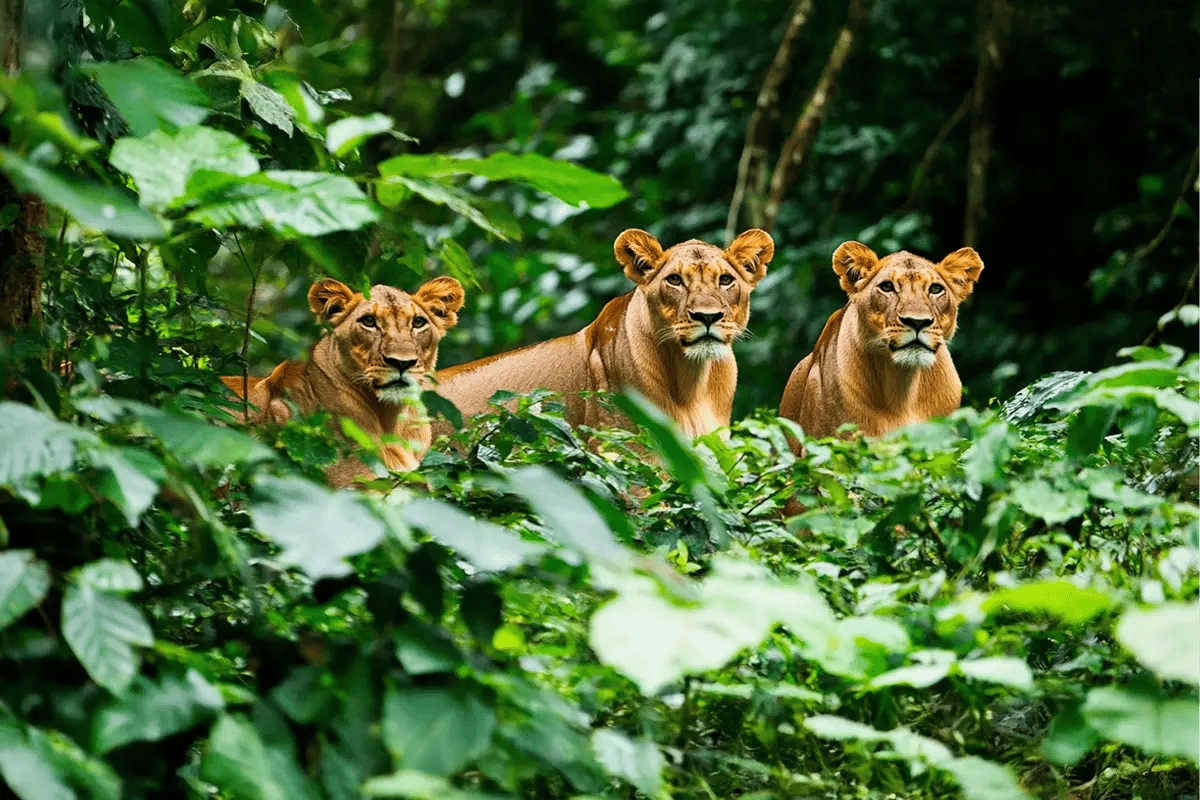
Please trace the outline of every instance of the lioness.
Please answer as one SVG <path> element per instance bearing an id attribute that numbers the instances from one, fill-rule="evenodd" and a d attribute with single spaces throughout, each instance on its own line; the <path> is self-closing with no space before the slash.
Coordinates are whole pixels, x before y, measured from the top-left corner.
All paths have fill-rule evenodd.
<path id="1" fill-rule="evenodd" d="M 468 416 L 487 411 L 489 398 L 498 390 L 525 392 L 541 388 L 563 394 L 569 424 L 596 427 L 620 425 L 622 421 L 579 396 L 580 391 L 635 389 L 673 418 L 689 438 L 729 424 L 738 371 L 730 343 L 744 332 L 749 314 L 749 294 L 764 275 L 775 248 L 769 234 L 757 229 L 744 232 L 725 250 L 698 240 L 685 241 L 666 250 L 647 232 L 632 228 L 623 232 L 614 242 L 614 256 L 637 287 L 608 303 L 592 323 L 577 333 L 439 371 L 439 392 Z"/>
<path id="2" fill-rule="evenodd" d="M 428 420 L 418 417 L 409 400 L 423 388 L 430 388 L 429 377 L 436 364 L 439 341 L 447 329 L 455 325 L 464 296 L 462 285 L 452 277 L 438 277 L 424 284 L 412 295 L 390 286 L 373 286 L 369 299 L 340 282 L 329 278 L 314 282 L 308 293 L 309 304 L 319 321 L 332 323 L 332 328 L 314 344 L 308 361 L 284 361 L 268 377 L 251 379 L 246 387 L 241 376 L 221 376 L 223 383 L 258 408 L 251 421 L 284 423 L 293 415 L 284 397 L 294 401 L 305 415 L 321 409 L 352 420 L 366 433 L 377 439 L 387 432 L 412 443 L 411 449 L 395 444 L 382 445 L 383 462 L 391 469 L 414 470 L 432 440 Z M 334 463 L 325 471 L 331 486 L 348 486 L 357 476 L 372 477 L 371 473 L 357 457 Z"/>
<path id="3" fill-rule="evenodd" d="M 833 434 L 842 423 L 853 422 L 867 436 L 878 436 L 906 424 L 948 414 L 958 408 L 961 398 L 961 383 L 946 345 L 956 330 L 958 305 L 971 293 L 984 265 L 975 250 L 964 246 L 937 264 L 903 251 L 879 259 L 867 246 L 855 241 L 843 243 L 834 253 L 832 266 L 849 298 L 847 305 L 830 316 L 812 352 L 795 367 L 786 386 L 778 414 L 797 422 L 808 435 L 820 438 Z M 792 442 L 793 450 L 799 453 L 799 443 Z"/>

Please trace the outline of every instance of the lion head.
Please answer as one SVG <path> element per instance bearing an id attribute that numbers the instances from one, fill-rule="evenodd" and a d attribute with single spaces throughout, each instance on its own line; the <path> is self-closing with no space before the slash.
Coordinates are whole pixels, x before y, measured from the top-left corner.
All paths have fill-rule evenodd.
<path id="1" fill-rule="evenodd" d="M 965 247 L 955 251 L 936 264 L 904 251 L 878 258 L 874 252 L 859 242 L 851 241 L 842 244 L 834 253 L 832 266 L 856 313 L 863 346 L 870 351 L 889 353 L 894 363 L 912 369 L 934 366 L 938 350 L 949 342 L 956 331 L 958 305 L 970 295 L 983 267 L 981 259 L 971 247 Z"/>
<path id="2" fill-rule="evenodd" d="M 330 336 L 346 378 L 353 384 L 368 389 L 380 402 L 397 404 L 421 388 L 428 388 L 426 378 L 435 368 L 439 341 L 447 329 L 455 325 L 464 297 L 462 285 L 451 277 L 440 277 L 427 282 L 412 294 L 387 286 L 373 286 L 369 299 L 334 279 L 323 279 L 313 284 L 308 293 L 310 306 L 319 320 L 333 325 Z"/>
<path id="3" fill-rule="evenodd" d="M 655 238 L 643 230 L 631 229 L 623 232 L 614 243 L 615 256 L 629 278 L 636 283 L 644 295 L 657 328 L 656 334 L 660 343 L 676 341 L 688 358 L 703 361 L 722 359 L 732 355 L 731 342 L 744 334 L 749 315 L 749 294 L 763 277 L 774 252 L 773 239 L 763 230 L 753 229 L 742 234 L 725 250 L 698 240 L 690 240 L 664 250 Z"/>

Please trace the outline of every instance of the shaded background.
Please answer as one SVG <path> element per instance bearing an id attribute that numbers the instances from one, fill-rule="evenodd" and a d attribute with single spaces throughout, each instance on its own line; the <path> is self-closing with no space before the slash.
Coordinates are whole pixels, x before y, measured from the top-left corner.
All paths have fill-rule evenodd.
<path id="1" fill-rule="evenodd" d="M 1198 7 L 1192 2 L 1051 2 L 878 0 L 872 3 L 816 3 L 794 40 L 773 113 L 765 116 L 766 169 L 772 170 L 853 8 L 865 13 L 804 162 L 787 191 L 774 228 L 776 258 L 752 299 L 752 337 L 737 346 L 741 375 L 735 416 L 759 406 L 777 407 L 788 373 L 810 349 L 827 316 L 845 300 L 828 263 L 839 242 L 858 238 L 881 254 L 904 248 L 936 260 L 965 243 L 973 243 L 987 265 L 952 348 L 972 405 L 1008 396 L 1046 371 L 1099 368 L 1153 333 L 1159 316 L 1195 293 Z M 484 210 L 524 235 L 506 243 L 439 207 L 424 207 L 417 222 L 395 214 L 376 231 L 325 237 L 342 260 L 362 264 L 373 279 L 409 287 L 445 269 L 426 249 L 448 235 L 466 247 L 477 274 L 458 327 L 442 345 L 442 367 L 580 329 L 608 299 L 631 288 L 611 255 L 611 241 L 628 226 L 648 229 L 666 245 L 694 237 L 722 244 L 750 115 L 790 18 L 803 3 L 611 0 L 438 0 L 434 2 L 289 0 L 281 3 L 208 3 L 211 17 L 237 10 L 285 32 L 286 46 L 259 79 L 299 68 L 317 90 L 348 89 L 338 108 L 349 113 L 385 112 L 417 142 L 381 137 L 371 141 L 368 162 L 403 152 L 480 155 L 504 149 L 567 158 L 619 178 L 632 196 L 610 209 L 581 211 L 523 186 L 474 180 L 470 187 L 495 203 Z M 259 285 L 250 372 L 263 374 L 283 357 L 299 357 L 316 334 L 303 295 L 322 270 L 318 261 L 295 249 L 271 256 Z M 990 125 L 986 178 L 978 232 L 965 232 L 973 130 Z M 214 290 L 232 321 L 244 319 L 249 280 L 235 260 L 216 254 Z M 31 28 L 55 32 L 42 46 L 48 64 L 70 50 L 70 20 L 78 5 L 30 9 Z M 1167 339 L 1194 349 L 1194 336 L 1178 325 L 1164 331 Z M 750 196 L 737 228 L 747 228 L 762 200 Z M 260 126 L 273 147 L 291 146 L 277 129 Z M 989 42 L 987 71 L 980 77 L 980 42 Z M 231 325 L 228 344 L 235 352 L 241 338 Z"/>

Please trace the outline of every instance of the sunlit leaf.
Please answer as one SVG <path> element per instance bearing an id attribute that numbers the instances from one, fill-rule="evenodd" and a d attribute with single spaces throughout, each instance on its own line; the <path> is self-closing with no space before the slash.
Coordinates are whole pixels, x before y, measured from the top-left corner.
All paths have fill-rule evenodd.
<path id="1" fill-rule="evenodd" d="M 165 208 L 188 193 L 188 180 L 200 169 L 236 176 L 246 176 L 259 172 L 258 160 L 248 145 L 231 133 L 201 126 L 190 126 L 173 133 L 154 131 L 144 138 L 122 138 L 114 144 L 110 156 L 112 165 L 130 175 L 138 189 L 141 205 L 153 208 Z"/>
<path id="2" fill-rule="evenodd" d="M 99 590 L 119 594 L 138 591 L 143 588 L 143 582 L 140 574 L 128 562 L 111 559 L 101 559 L 87 564 L 76 572 L 75 579 L 79 585 L 91 587 Z"/>
<path id="3" fill-rule="evenodd" d="M 355 230 L 377 220 L 376 206 L 351 179 L 343 176 L 317 172 L 268 171 L 233 181 L 222 181 L 206 193 L 202 204 L 188 215 L 189 220 L 216 228 L 243 226 L 252 228 L 265 227 L 287 238 L 325 235 L 334 231 Z M 189 184 L 189 196 L 195 189 Z"/>
<path id="4" fill-rule="evenodd" d="M 32 550 L 7 550 L 0 553 L 0 630 L 10 624 L 40 603 L 47 593 L 50 583 L 48 567 L 36 558 Z"/>
<path id="5" fill-rule="evenodd" d="M 1020 788 L 1020 784 L 1008 767 L 974 756 L 964 756 L 953 760 L 941 766 L 954 775 L 962 789 L 964 800 L 1028 800 L 1031 796 Z"/>
<path id="6" fill-rule="evenodd" d="M 392 130 L 394 123 L 392 118 L 380 113 L 374 113 L 365 116 L 343 118 L 332 123 L 327 127 L 326 146 L 329 151 L 340 158 L 351 152 L 372 136 Z"/>
<path id="7" fill-rule="evenodd" d="M 527 500 L 538 515 L 562 543 L 591 558 L 615 561 L 627 559 L 629 554 L 616 540 L 604 519 L 577 489 L 543 466 L 533 465 L 520 468 L 508 476 L 509 489 Z"/>
<path id="8" fill-rule="evenodd" d="M 284 548 L 278 559 L 283 563 L 297 566 L 314 580 L 324 577 L 345 575 L 353 570 L 343 559 L 373 549 L 386 535 L 385 525 L 350 492 L 335 492 L 299 477 L 261 476 L 255 484 L 256 492 L 263 497 L 251 504 L 250 513 L 256 527 Z"/>
<path id="9" fill-rule="evenodd" d="M 23 159 L 11 152 L 0 148 L 0 167 L 21 190 L 38 195 L 48 203 L 61 208 L 79 225 L 115 236 L 146 240 L 162 239 L 167 233 L 167 229 L 161 220 L 139 206 L 129 194 L 116 188 L 83 181 L 76 177 L 41 167 Z"/>
<path id="10" fill-rule="evenodd" d="M 1051 761 L 1059 765 L 1068 766 L 1075 764 L 1090 752 L 1100 739 L 1100 735 L 1084 718 L 1081 712 L 1081 703 L 1071 703 L 1056 715 L 1051 722 L 1041 746 L 1042 753 Z"/>
<path id="11" fill-rule="evenodd" d="M 473 692 L 449 687 L 406 687 L 391 689 L 385 697 L 382 738 L 400 766 L 433 775 L 449 776 L 458 772 L 487 747 L 496 724 L 494 711 Z"/>
<path id="12" fill-rule="evenodd" d="M 1112 687 L 1101 687 L 1090 690 L 1082 709 L 1084 719 L 1105 738 L 1133 746 L 1151 754 L 1184 756 L 1195 761 L 1200 760 L 1200 703 L 1195 696 L 1176 699 L 1169 699 L 1145 695 Z"/>
<path id="13" fill-rule="evenodd" d="M 869 684 L 873 689 L 902 684 L 920 688 L 926 688 L 935 684 L 947 676 L 951 669 L 952 663 L 912 665 L 896 668 L 873 678 Z"/>
<path id="14" fill-rule="evenodd" d="M 616 179 L 565 161 L 554 160 L 535 153 L 514 154 L 506 152 L 497 152 L 483 159 L 454 158 L 438 154 L 397 156 L 380 164 L 380 175 L 416 178 L 465 174 L 476 175 L 493 180 L 514 180 L 523 182 L 573 205 L 587 204 L 594 209 L 608 207 L 626 198 L 629 194 Z"/>
<path id="15" fill-rule="evenodd" d="M 1033 689 L 1033 674 L 1027 663 L 1020 658 L 1006 657 L 986 657 L 982 658 L 960 661 L 956 664 L 963 675 L 979 680 L 1011 687 L 1020 690 L 1029 691 Z"/>
<path id="16" fill-rule="evenodd" d="M 1160 679 L 1185 681 L 1193 686 L 1200 685 L 1200 625 L 1196 624 L 1200 616 L 1200 602 L 1188 603 L 1167 603 L 1152 609 L 1130 609 L 1123 614 L 1115 630 L 1117 639 Z"/>
<path id="17" fill-rule="evenodd" d="M 1081 624 L 1112 607 L 1114 601 L 1102 591 L 1091 589 L 1082 589 L 1066 581 L 1054 580 L 1034 583 L 1012 589 L 1001 590 L 994 593 L 981 605 L 984 613 L 993 614 L 1003 611 L 1047 613 L 1058 617 L 1068 624 Z"/>
<path id="18" fill-rule="evenodd" d="M 662 772 L 667 763 L 655 742 L 645 739 L 635 740 L 613 730 L 599 729 L 592 732 L 591 743 L 597 759 L 610 774 L 623 778 L 648 797 L 659 798 L 667 797 L 662 780 Z"/>
<path id="19" fill-rule="evenodd" d="M 296 763 L 294 754 L 282 749 L 270 749 L 252 724 L 239 715 L 223 715 L 215 725 L 205 747 L 200 763 L 200 777 L 237 800 L 316 800 L 318 793 Z"/>
<path id="20" fill-rule="evenodd" d="M 204 92 L 172 67 L 155 58 L 146 57 L 132 60 L 110 61 L 89 64 L 84 68 L 93 75 L 128 123 L 134 136 L 145 136 L 155 130 L 170 130 L 202 122 L 209 112 L 210 101 Z"/>
<path id="21" fill-rule="evenodd" d="M 394 175 L 382 179 L 377 186 L 377 199 L 383 205 L 393 207 L 406 200 L 410 193 L 415 193 L 435 204 L 443 205 L 485 230 L 504 240 L 510 239 L 510 233 L 501 226 L 490 221 L 484 213 L 474 205 L 473 198 L 461 190 L 432 180 L 413 179 Z"/>
<path id="22" fill-rule="evenodd" d="M 106 448 L 91 452 L 91 462 L 104 470 L 95 488 L 99 493 L 113 502 L 124 515 L 130 527 L 136 527 L 142 513 L 150 507 L 165 476 L 165 469 L 152 453 L 133 448 Z"/>
<path id="23" fill-rule="evenodd" d="M 410 800 L 509 800 L 513 795 L 499 795 L 459 789 L 443 778 L 426 774 L 418 771 L 405 769 L 390 775 L 373 777 L 363 784 L 362 793 L 368 797 L 395 798 L 406 798 Z M 575 800 L 587 800 L 584 798 L 575 798 Z"/>
<path id="24" fill-rule="evenodd" d="M 294 127 L 293 123 L 296 113 L 284 96 L 271 87 L 249 77 L 243 80 L 241 86 L 242 98 L 246 100 L 253 112 L 263 120 L 276 127 L 289 136 L 293 135 Z"/>
<path id="25" fill-rule="evenodd" d="M 136 675 L 140 661 L 132 645 L 148 647 L 154 644 L 153 634 L 138 608 L 128 601 L 86 585 L 69 586 L 64 597 L 62 612 L 62 631 L 67 643 L 94 681 L 116 695 L 122 695 Z"/>
<path id="26" fill-rule="evenodd" d="M 1033 516 L 1042 518 L 1050 525 L 1060 524 L 1082 514 L 1088 507 L 1087 491 L 1079 487 L 1061 488 L 1044 479 L 1040 479 L 1018 483 L 1011 490 L 1012 499 L 1022 510 Z"/>

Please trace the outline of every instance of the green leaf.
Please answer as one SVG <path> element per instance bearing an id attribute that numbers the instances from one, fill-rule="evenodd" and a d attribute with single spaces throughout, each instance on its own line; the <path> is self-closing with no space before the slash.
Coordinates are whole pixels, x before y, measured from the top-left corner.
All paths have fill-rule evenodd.
<path id="1" fill-rule="evenodd" d="M 315 800 L 318 795 L 315 789 L 296 763 L 294 754 L 287 752 L 287 748 L 268 748 L 253 725 L 241 716 L 223 715 L 214 727 L 206 745 L 200 764 L 200 778 L 216 786 L 231 797 L 240 800 Z"/>
<path id="2" fill-rule="evenodd" d="M 343 558 L 372 550 L 386 535 L 385 525 L 351 493 L 331 491 L 310 481 L 296 477 L 280 478 L 264 474 L 255 483 L 256 493 L 264 498 L 255 501 L 249 510 L 254 526 L 284 548 L 278 559 L 283 563 L 300 567 L 312 580 L 351 573 L 352 569 Z"/>
<path id="3" fill-rule="evenodd" d="M 304 724 L 331 718 L 336 706 L 336 697 L 332 689 L 322 684 L 322 670 L 313 666 L 304 665 L 293 668 L 285 679 L 271 691 L 270 696 L 283 711 L 294 721 Z"/>
<path id="4" fill-rule="evenodd" d="M 473 205 L 471 196 L 461 190 L 432 180 L 422 180 L 391 176 L 380 181 L 377 186 L 377 200 L 384 206 L 395 207 L 407 198 L 410 193 L 415 193 L 435 204 L 443 205 L 472 222 L 484 230 L 507 242 L 511 234 L 501 226 L 490 221 L 483 212 Z"/>
<path id="5" fill-rule="evenodd" d="M 127 121 L 134 136 L 141 137 L 159 129 L 170 130 L 202 122 L 209 112 L 209 99 L 203 91 L 173 68 L 155 58 L 147 57 L 123 61 L 109 61 L 87 65 L 84 69 L 95 77 L 108 96 Z"/>
<path id="6" fill-rule="evenodd" d="M 61 775 L 52 762 L 28 744 L 19 728 L 0 718 L 0 776 L 7 787 L 19 800 L 73 800 L 78 796 L 64 782 Z"/>
<path id="7" fill-rule="evenodd" d="M 417 498 L 403 509 L 403 519 L 411 526 L 424 530 L 435 540 L 451 548 L 484 572 L 511 570 L 523 564 L 539 562 L 548 549 L 545 545 L 525 541 L 508 530 L 493 523 L 474 519 L 454 506 L 429 498 Z"/>
<path id="8" fill-rule="evenodd" d="M 1168 699 L 1140 694 L 1111 687 L 1103 687 L 1090 690 L 1082 709 L 1084 719 L 1105 738 L 1133 746 L 1151 754 L 1183 756 L 1194 761 L 1200 760 L 1200 703 L 1195 696 L 1178 699 Z"/>
<path id="9" fill-rule="evenodd" d="M 1031 691 L 1034 685 L 1032 671 L 1023 659 L 1010 657 L 988 657 L 957 662 L 957 666 L 963 675 L 976 679 L 1006 686 L 1025 691 Z"/>
<path id="10" fill-rule="evenodd" d="M 1108 433 L 1117 417 L 1119 409 L 1111 407 L 1097 406 L 1090 406 L 1081 409 L 1072 420 L 1067 441 L 1067 453 L 1071 458 L 1082 459 L 1095 453 Z"/>
<path id="11" fill-rule="evenodd" d="M 911 665 L 897 668 L 877 676 L 868 683 L 871 688 L 879 688 L 901 684 L 921 688 L 928 688 L 945 678 L 950 672 L 953 662 L 946 663 Z"/>
<path id="12" fill-rule="evenodd" d="M 514 796 L 508 795 L 497 795 L 458 789 L 445 779 L 416 771 L 404 769 L 390 775 L 373 777 L 363 784 L 362 793 L 369 797 L 389 797 L 408 798 L 412 800 L 505 800 Z"/>
<path id="13" fill-rule="evenodd" d="M 141 515 L 151 506 L 166 475 L 163 464 L 149 452 L 133 448 L 105 448 L 91 453 L 92 464 L 105 469 L 96 485 L 97 492 L 111 501 L 124 515 L 130 527 L 136 528 Z"/>
<path id="14" fill-rule="evenodd" d="M 1019 612 L 1040 612 L 1057 616 L 1068 624 L 1082 624 L 1112 607 L 1113 601 L 1102 591 L 1091 589 L 1082 589 L 1066 581 L 1054 580 L 1028 584 L 1017 588 L 997 591 L 984 601 L 981 607 L 985 613 L 994 614 L 1002 611 Z"/>
<path id="15" fill-rule="evenodd" d="M 59 207 L 80 225 L 114 236 L 143 240 L 161 239 L 168 233 L 163 221 L 138 206 L 128 194 L 116 188 L 81 181 L 72 176 L 38 166 L 23 159 L 11 152 L 0 148 L 0 167 L 22 191 L 38 195 L 50 204 Z"/>
<path id="16" fill-rule="evenodd" d="M 380 113 L 373 113 L 365 116 L 345 118 L 332 123 L 328 126 L 326 134 L 326 148 L 338 158 L 343 158 L 372 136 L 392 130 L 394 123 L 392 118 Z"/>
<path id="17" fill-rule="evenodd" d="M 156 682 L 144 676 L 137 677 L 124 697 L 101 709 L 92 719 L 93 748 L 96 752 L 104 753 L 133 741 L 157 741 L 194 726 L 204 719 L 220 711 L 225 706 L 221 693 L 194 670 L 189 670 L 184 677 L 167 676 Z"/>
<path id="18" fill-rule="evenodd" d="M 143 587 L 142 577 L 128 562 L 111 559 L 101 559 L 90 563 L 79 569 L 74 577 L 78 585 L 117 594 L 140 591 Z"/>
<path id="19" fill-rule="evenodd" d="M 605 729 L 599 729 L 592 732 L 591 744 L 597 759 L 611 775 L 622 778 L 634 786 L 642 793 L 652 798 L 668 798 L 661 776 L 666 762 L 658 747 L 653 741 L 645 739 L 634 740 L 618 732 Z"/>
<path id="20" fill-rule="evenodd" d="M 278 128 L 290 137 L 294 130 L 293 120 L 297 117 L 295 111 L 280 92 L 250 77 L 245 77 L 241 83 L 241 95 L 247 102 L 254 113 L 265 121 Z"/>
<path id="21" fill-rule="evenodd" d="M 540 464 L 518 468 L 508 476 L 508 488 L 528 501 L 543 522 L 556 534 L 560 542 L 591 559 L 598 559 L 610 563 L 623 563 L 629 559 L 630 553 L 617 542 L 604 519 L 577 489 Z"/>
<path id="22" fill-rule="evenodd" d="M 398 627 L 394 634 L 397 657 L 405 671 L 410 675 L 416 676 L 441 672 L 452 672 L 463 662 L 463 658 L 452 641 L 442 629 L 420 623 L 410 622 Z"/>
<path id="23" fill-rule="evenodd" d="M 214 425 L 192 417 L 173 413 L 132 401 L 122 401 L 121 407 L 135 414 L 155 436 L 161 440 L 168 452 L 183 463 L 197 467 L 226 466 L 232 463 L 241 463 L 275 459 L 275 452 L 257 440 L 238 431 Z M 86 403 L 80 403 L 81 410 L 87 410 Z"/>
<path id="24" fill-rule="evenodd" d="M 385 699 L 382 727 L 383 740 L 398 764 L 405 768 L 440 776 L 451 776 L 461 770 L 487 748 L 496 725 L 496 719 L 492 709 L 473 692 L 452 688 L 433 688 L 406 687 L 390 689 Z"/>
<path id="25" fill-rule="evenodd" d="M 1089 505 L 1087 491 L 1079 487 L 1060 489 L 1044 479 L 1039 479 L 1015 484 L 1011 491 L 1012 500 L 1023 510 L 1030 515 L 1044 519 L 1048 525 L 1060 524 L 1084 513 Z"/>
<path id="26" fill-rule="evenodd" d="M 448 274 L 466 284 L 479 285 L 476 269 L 472 263 L 468 254 L 464 248 L 452 239 L 445 239 L 439 251 L 437 257 L 443 264 Z"/>
<path id="27" fill-rule="evenodd" d="M 116 695 L 122 695 L 138 672 L 139 660 L 131 645 L 153 646 L 153 634 L 137 607 L 122 598 L 113 596 L 87 585 L 67 587 L 62 608 L 62 631 L 67 643 L 94 681 Z"/>
<path id="28" fill-rule="evenodd" d="M 62 422 L 27 405 L 9 402 L 0 402 L 0 485 L 16 486 L 32 477 L 66 471 L 73 466 L 76 453 L 76 442 L 80 440 L 96 441 L 93 434 Z"/>
<path id="29" fill-rule="evenodd" d="M 477 175 L 492 180 L 513 180 L 523 182 L 575 206 L 586 203 L 593 208 L 603 208 L 616 204 L 627 197 L 628 193 L 616 179 L 565 161 L 559 161 L 534 153 L 515 154 L 499 151 L 483 159 L 458 159 L 439 154 L 425 155 L 400 155 L 380 164 L 380 174 L 386 177 L 399 176 L 418 178 L 464 174 Z"/>
<path id="30" fill-rule="evenodd" d="M 265 227 L 286 238 L 320 236 L 337 231 L 356 230 L 377 220 L 376 207 L 355 182 L 344 176 L 315 172 L 287 171 L 269 171 L 233 181 L 217 182 L 204 197 L 205 203 L 190 213 L 187 218 L 202 225 L 223 229 L 236 226 Z M 189 183 L 189 195 L 195 190 Z"/>
<path id="31" fill-rule="evenodd" d="M 1082 716 L 1080 703 L 1072 703 L 1056 715 L 1051 722 L 1040 749 L 1047 759 L 1062 766 L 1071 766 L 1088 754 L 1100 739 L 1100 735 Z"/>
<path id="32" fill-rule="evenodd" d="M 49 589 L 50 581 L 48 567 L 36 558 L 32 550 L 8 550 L 0 553 L 0 630 L 18 619 L 41 602 Z"/>
<path id="33" fill-rule="evenodd" d="M 1030 795 L 1021 789 L 1020 785 L 1008 767 L 974 756 L 966 756 L 955 759 L 941 766 L 954 775 L 962 789 L 964 800 L 1029 800 Z"/>
<path id="34" fill-rule="evenodd" d="M 1149 610 L 1131 609 L 1122 615 L 1115 632 L 1118 641 L 1161 680 L 1180 680 L 1195 686 L 1200 685 L 1200 627 L 1196 624 L 1200 615 L 1200 602 L 1188 603 L 1170 602 Z"/>
<path id="35" fill-rule="evenodd" d="M 231 133 L 201 126 L 190 126 L 171 134 L 155 130 L 142 139 L 123 138 L 114 143 L 109 162 L 132 177 L 138 189 L 141 205 L 159 209 L 168 207 L 187 194 L 188 181 L 200 169 L 235 176 L 248 176 L 259 172 L 258 160 L 248 145 Z"/>

